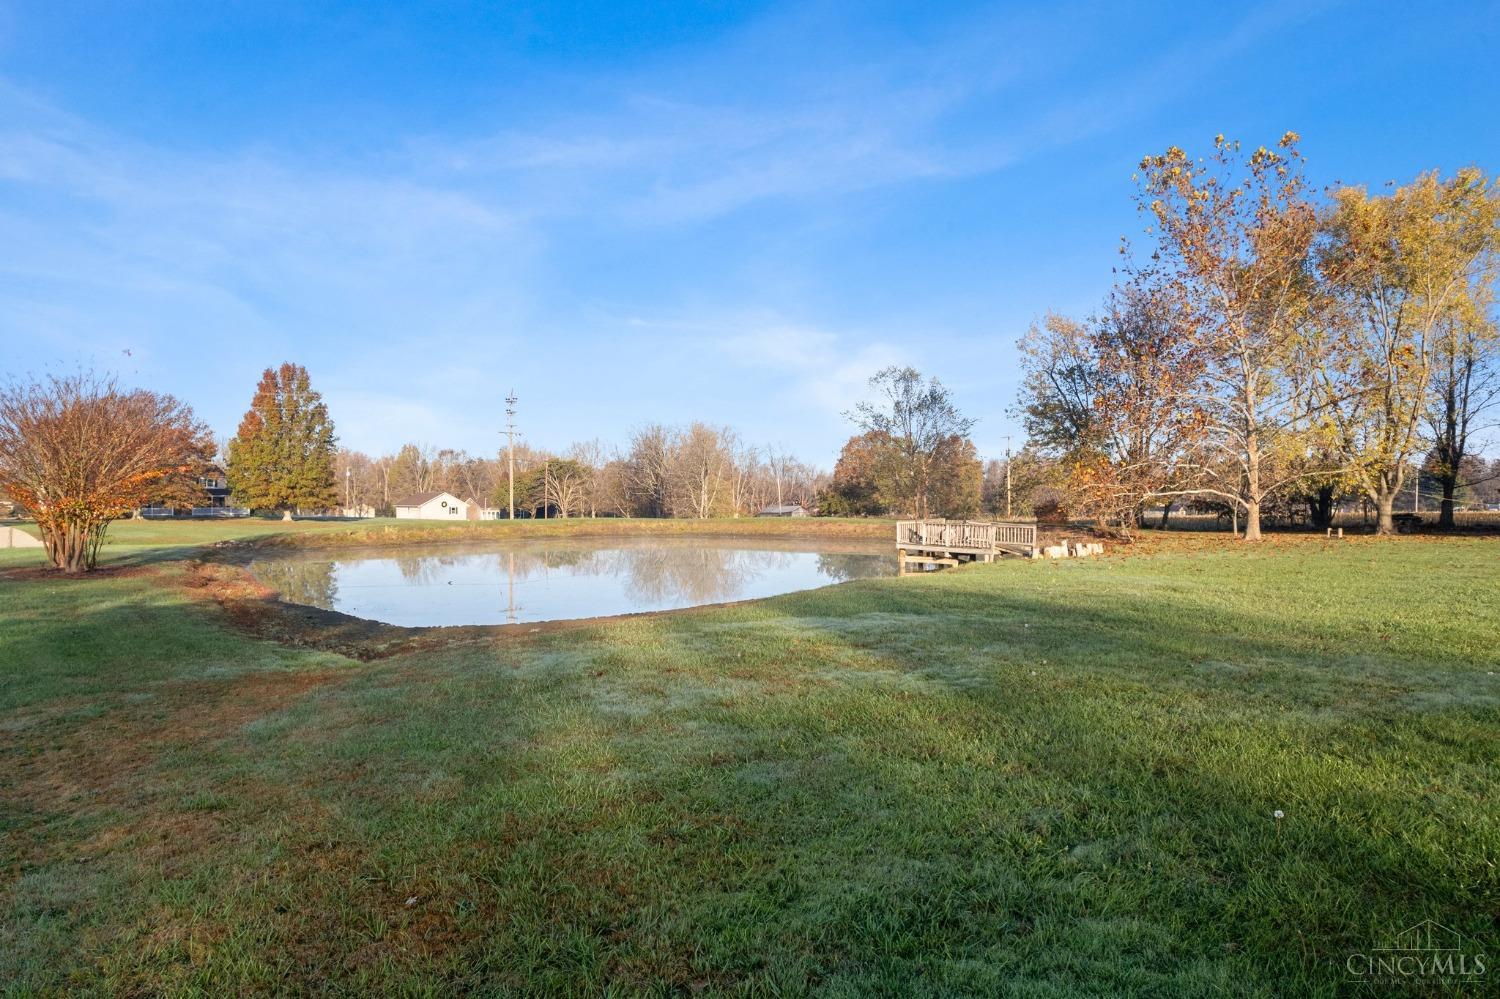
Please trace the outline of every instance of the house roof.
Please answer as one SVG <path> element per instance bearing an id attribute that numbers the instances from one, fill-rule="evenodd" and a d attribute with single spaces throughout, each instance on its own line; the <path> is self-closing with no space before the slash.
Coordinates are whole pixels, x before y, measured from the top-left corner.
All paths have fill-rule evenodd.
<path id="1" fill-rule="evenodd" d="M 458 497 L 444 490 L 415 494 L 396 498 L 392 505 L 396 507 L 420 507 L 437 498 L 445 496 L 458 502 Z"/>

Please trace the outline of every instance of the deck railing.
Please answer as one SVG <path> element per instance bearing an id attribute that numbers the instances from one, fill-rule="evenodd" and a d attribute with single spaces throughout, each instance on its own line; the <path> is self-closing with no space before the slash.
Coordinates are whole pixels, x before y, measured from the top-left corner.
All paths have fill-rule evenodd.
<path id="1" fill-rule="evenodd" d="M 1037 526 L 1033 523 L 1023 523 L 1001 522 L 995 524 L 996 534 L 995 541 L 996 547 L 1023 547 L 1034 550 L 1037 542 Z"/>
<path id="2" fill-rule="evenodd" d="M 193 507 L 191 511 L 191 516 L 197 518 L 235 518 L 248 517 L 251 511 L 247 508 L 227 507 Z"/>
<path id="3" fill-rule="evenodd" d="M 1035 524 L 1006 522 L 1000 523 L 927 519 L 929 520 L 897 521 L 896 541 L 897 547 L 917 547 L 950 550 L 969 550 L 992 552 L 1001 549 L 1033 549 L 1036 543 L 1037 529 Z"/>

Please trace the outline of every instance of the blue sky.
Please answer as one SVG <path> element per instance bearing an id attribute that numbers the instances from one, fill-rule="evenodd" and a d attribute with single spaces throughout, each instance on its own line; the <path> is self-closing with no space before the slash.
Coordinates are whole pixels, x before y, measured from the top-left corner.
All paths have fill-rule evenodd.
<path id="1" fill-rule="evenodd" d="M 1086 313 L 1108 289 L 1120 236 L 1139 233 L 1130 175 L 1142 155 L 1175 144 L 1201 150 L 1218 131 L 1257 144 L 1300 130 L 1314 183 L 1405 181 L 1424 168 L 1500 167 L 1500 3 L 1061 4 L 437 3 L 0 3 L 0 364 L 13 375 L 89 367 L 185 398 L 220 434 L 232 433 L 262 368 L 290 359 L 308 366 L 349 446 L 380 453 L 409 440 L 493 453 L 506 389 L 516 387 L 527 439 L 553 449 L 587 437 L 622 443 L 636 424 L 706 419 L 830 467 L 868 374 L 887 363 L 911 363 L 952 387 L 986 457 L 1003 451 L 1017 376 L 1014 339 L 1048 309 Z"/>

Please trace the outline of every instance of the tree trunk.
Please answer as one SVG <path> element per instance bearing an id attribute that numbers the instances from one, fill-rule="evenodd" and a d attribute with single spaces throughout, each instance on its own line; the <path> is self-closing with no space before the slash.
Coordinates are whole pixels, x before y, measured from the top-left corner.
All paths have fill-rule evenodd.
<path id="1" fill-rule="evenodd" d="M 1246 502 L 1244 541 L 1262 541 L 1261 522 L 1261 508 L 1259 500 Z"/>
<path id="2" fill-rule="evenodd" d="M 1377 514 L 1375 533 L 1379 535 L 1390 535 L 1395 533 L 1393 514 L 1394 503 L 1404 484 L 1404 464 L 1399 463 L 1394 466 L 1380 470 L 1372 476 L 1371 489 L 1373 493 L 1370 497 L 1376 508 Z"/>
<path id="3" fill-rule="evenodd" d="M 1245 531 L 1243 537 L 1246 542 L 1258 542 L 1262 540 L 1261 525 L 1261 508 L 1262 496 L 1259 486 L 1259 472 L 1258 451 L 1252 442 L 1248 455 L 1244 495 L 1245 507 Z"/>
<path id="4" fill-rule="evenodd" d="M 1374 498 L 1377 515 L 1375 534 L 1380 535 L 1392 535 L 1395 531 L 1393 516 L 1393 509 L 1395 497 L 1395 492 L 1384 492 Z"/>
<path id="5" fill-rule="evenodd" d="M 1445 473 L 1439 476 L 1442 487 L 1442 498 L 1440 510 L 1439 527 L 1443 529 L 1453 529 L 1455 525 L 1455 519 L 1454 515 L 1457 478 L 1456 474 Z"/>
<path id="6" fill-rule="evenodd" d="M 80 574 L 92 568 L 91 557 L 93 551 L 90 542 L 90 532 L 87 528 L 74 525 L 60 525 L 51 527 L 39 524 L 48 561 L 54 568 L 69 574 Z"/>
<path id="7" fill-rule="evenodd" d="M 1321 485 L 1314 494 L 1308 497 L 1308 501 L 1311 525 L 1315 528 L 1324 529 L 1332 526 L 1333 516 L 1333 505 L 1334 487 L 1330 485 Z"/>
<path id="8" fill-rule="evenodd" d="M 1170 513 L 1172 508 L 1172 504 L 1168 503 L 1163 506 L 1160 519 L 1159 529 L 1164 530 L 1168 529 Z"/>
<path id="9" fill-rule="evenodd" d="M 1246 507 L 1244 540 L 1248 542 L 1258 542 L 1262 540 L 1261 527 L 1261 504 L 1263 499 L 1259 478 L 1259 442 L 1256 436 L 1255 407 L 1255 395 L 1253 389 L 1246 389 L 1246 408 L 1249 415 L 1246 422 L 1246 439 L 1247 443 L 1244 466 L 1245 480 L 1242 492 Z"/>
<path id="10" fill-rule="evenodd" d="M 69 574 L 77 574 L 83 572 L 85 568 L 84 559 L 84 548 L 76 531 L 71 529 L 67 533 L 67 540 L 65 545 L 63 570 Z"/>

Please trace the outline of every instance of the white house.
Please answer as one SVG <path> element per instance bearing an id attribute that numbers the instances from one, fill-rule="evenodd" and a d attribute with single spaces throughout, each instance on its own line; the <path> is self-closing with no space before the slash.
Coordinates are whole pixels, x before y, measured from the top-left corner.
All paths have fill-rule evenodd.
<path id="1" fill-rule="evenodd" d="M 470 520 L 470 504 L 445 491 L 440 491 L 413 495 L 397 499 L 394 504 L 395 516 L 399 519 L 455 520 Z"/>

